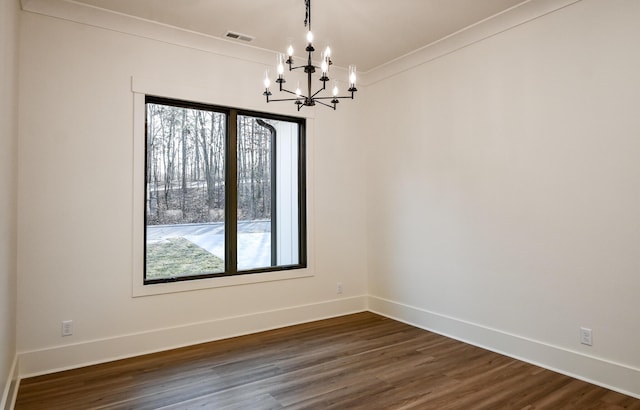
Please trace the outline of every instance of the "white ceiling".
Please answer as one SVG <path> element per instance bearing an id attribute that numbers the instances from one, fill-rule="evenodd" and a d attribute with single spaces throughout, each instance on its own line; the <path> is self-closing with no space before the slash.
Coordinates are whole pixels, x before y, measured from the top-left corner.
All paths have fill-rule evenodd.
<path id="1" fill-rule="evenodd" d="M 336 65 L 344 67 L 355 63 L 360 71 L 367 71 L 436 41 L 515 6 L 528 0 L 313 0 L 312 5 L 312 26 L 316 40 L 313 44 L 318 48 L 330 44 L 333 51 L 332 59 Z M 303 24 L 305 15 L 304 0 L 76 0 L 74 1 L 200 33 L 222 38 L 228 30 L 255 37 L 251 45 L 261 48 L 284 52 L 289 38 L 293 39 L 296 55 L 303 55 L 305 29 Z"/>

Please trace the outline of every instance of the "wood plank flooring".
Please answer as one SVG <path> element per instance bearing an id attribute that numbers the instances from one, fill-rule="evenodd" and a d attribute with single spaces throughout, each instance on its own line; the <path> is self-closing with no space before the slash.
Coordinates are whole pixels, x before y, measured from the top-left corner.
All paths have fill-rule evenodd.
<path id="1" fill-rule="evenodd" d="M 240 337 L 22 380 L 15 409 L 83 409 L 251 409 L 525 409 L 640 409 L 640 400 L 602 388 L 367 312 Z"/>

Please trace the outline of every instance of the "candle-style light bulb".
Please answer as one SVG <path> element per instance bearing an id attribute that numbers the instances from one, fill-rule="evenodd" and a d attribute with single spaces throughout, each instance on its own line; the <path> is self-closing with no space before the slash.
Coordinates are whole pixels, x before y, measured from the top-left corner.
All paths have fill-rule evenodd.
<path id="1" fill-rule="evenodd" d="M 327 46 L 324 52 L 325 59 L 326 58 L 329 62 L 331 55 L 331 50 L 330 46 Z"/>
<path id="2" fill-rule="evenodd" d="M 337 97 L 338 93 L 339 95 L 339 90 L 337 85 L 334 81 L 334 87 L 333 85 L 332 93 L 334 97 Z"/>
<path id="3" fill-rule="evenodd" d="M 321 70 L 323 74 L 326 74 L 328 70 L 328 63 L 326 58 L 322 58 L 321 66 Z"/>
<path id="4" fill-rule="evenodd" d="M 288 57 L 292 57 L 294 52 L 294 50 L 292 44 L 289 44 L 289 45 L 287 49 L 287 53 Z"/>
<path id="5" fill-rule="evenodd" d="M 306 35 L 306 39 L 308 44 L 312 44 L 313 42 L 314 37 L 312 32 L 309 30 Z"/>
<path id="6" fill-rule="evenodd" d="M 295 93 L 297 97 L 301 97 L 301 92 L 299 82 L 298 80 L 296 91 L 295 89 Z"/>
<path id="7" fill-rule="evenodd" d="M 269 76 L 269 69 L 265 70 L 264 85 L 267 90 L 270 87 L 271 83 Z"/>
<path id="8" fill-rule="evenodd" d="M 354 65 L 350 65 L 349 68 L 349 81 L 350 85 L 355 86 L 356 82 L 356 66 Z"/>
<path id="9" fill-rule="evenodd" d="M 278 53 L 277 58 L 277 72 L 280 78 L 282 76 L 284 72 L 284 57 L 282 53 Z"/>

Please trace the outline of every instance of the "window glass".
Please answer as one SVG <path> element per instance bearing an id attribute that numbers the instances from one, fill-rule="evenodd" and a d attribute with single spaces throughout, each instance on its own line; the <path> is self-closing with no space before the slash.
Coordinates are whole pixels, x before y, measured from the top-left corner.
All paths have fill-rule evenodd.
<path id="1" fill-rule="evenodd" d="M 237 110 L 147 96 L 146 101 L 145 230 L 145 284 L 304 267 L 306 263 L 303 120 L 287 117 L 241 113 Z"/>
<path id="2" fill-rule="evenodd" d="M 299 261 L 298 222 L 298 174 L 299 128 L 296 123 L 282 120 L 274 120 L 252 116 L 238 115 L 237 164 L 238 210 L 237 214 L 238 250 L 238 270 L 243 270 L 286 265 L 296 265 Z"/>
<path id="3" fill-rule="evenodd" d="M 146 212 L 146 279 L 162 279 L 225 272 L 225 157 L 226 115 L 223 113 L 151 103 L 147 103 Z"/>

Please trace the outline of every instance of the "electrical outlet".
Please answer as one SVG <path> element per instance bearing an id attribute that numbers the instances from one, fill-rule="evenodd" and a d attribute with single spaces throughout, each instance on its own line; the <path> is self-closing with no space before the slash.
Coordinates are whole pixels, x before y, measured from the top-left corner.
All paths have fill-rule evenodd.
<path id="1" fill-rule="evenodd" d="M 592 329 L 581 327 L 580 330 L 580 343 L 588 346 L 592 346 L 593 342 L 592 335 Z"/>
<path id="2" fill-rule="evenodd" d="M 343 292 L 343 287 L 342 282 L 337 282 L 336 289 L 336 293 L 338 294 L 342 294 Z"/>
<path id="3" fill-rule="evenodd" d="M 66 336 L 71 336 L 73 333 L 73 321 L 71 320 L 64 320 L 66 321 L 62 321 L 62 330 L 61 332 L 63 337 Z"/>

